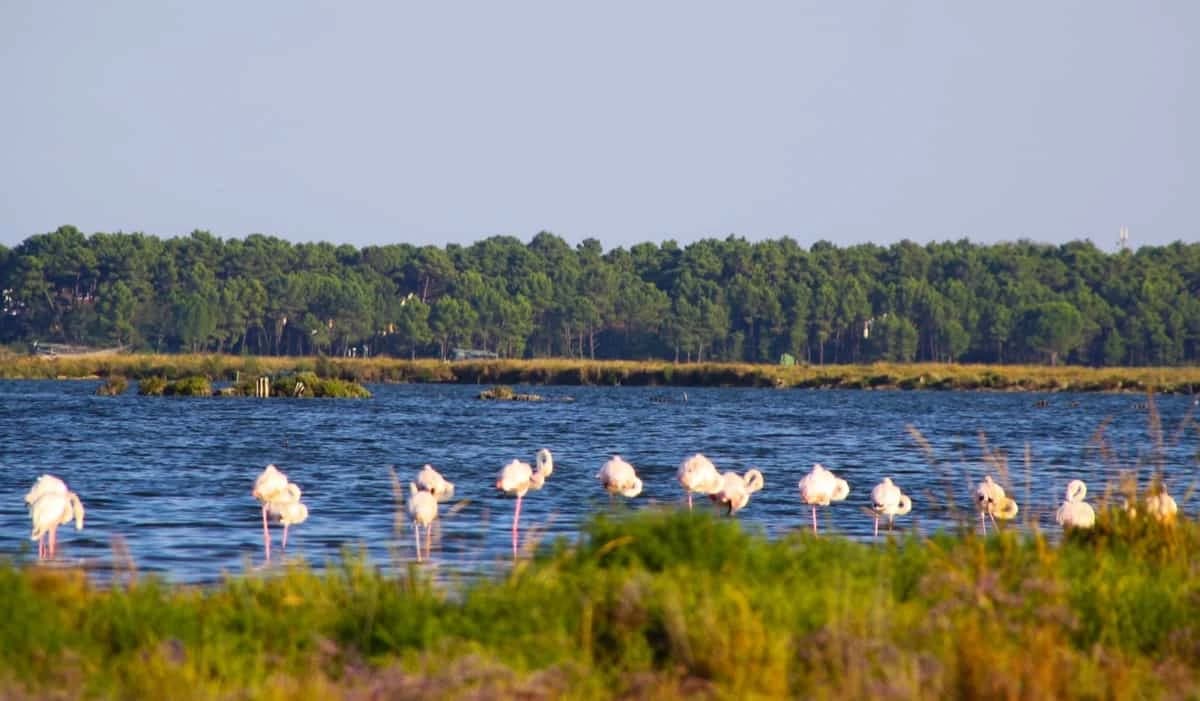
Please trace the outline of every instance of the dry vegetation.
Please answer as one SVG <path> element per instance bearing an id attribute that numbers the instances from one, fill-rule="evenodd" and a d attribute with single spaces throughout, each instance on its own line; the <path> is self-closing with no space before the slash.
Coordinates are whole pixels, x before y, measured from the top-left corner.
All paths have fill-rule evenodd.
<path id="1" fill-rule="evenodd" d="M 1200 367 L 1109 368 L 944 364 L 800 365 L 792 366 L 721 363 L 674 363 L 662 361 L 593 361 L 573 359 L 499 360 L 449 362 L 387 358 L 363 359 L 333 359 L 322 357 L 264 357 L 217 355 L 111 355 L 99 357 L 0 357 L 0 378 L 92 378 L 119 375 L 135 379 L 156 376 L 172 379 L 201 374 L 213 380 L 235 380 L 242 376 L 273 375 L 283 372 L 314 372 L 317 376 L 369 383 L 412 382 L 440 382 L 500 384 L 735 386 L 739 387 L 1046 391 L 1116 391 L 1174 393 L 1200 393 Z"/>

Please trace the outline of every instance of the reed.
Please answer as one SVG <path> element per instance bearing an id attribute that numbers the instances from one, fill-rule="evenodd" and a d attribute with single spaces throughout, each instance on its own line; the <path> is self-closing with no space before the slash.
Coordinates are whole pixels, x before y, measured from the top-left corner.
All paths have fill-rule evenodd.
<path id="1" fill-rule="evenodd" d="M 106 377 L 120 375 L 135 379 L 159 376 L 172 380 L 199 374 L 213 380 L 234 380 L 243 375 L 313 372 L 317 377 L 364 383 L 433 382 L 508 385 L 528 384 L 666 386 L 732 386 L 741 387 L 1038 391 L 1087 391 L 1181 393 L 1200 393 L 1200 367 L 1156 368 L 1108 368 L 950 364 L 795 365 L 791 366 L 736 363 L 674 363 L 663 361 L 596 361 L 554 358 L 444 362 L 432 359 L 408 360 L 389 358 L 350 359 L 208 355 L 159 355 L 115 354 L 82 358 L 13 356 L 0 357 L 0 377 L 34 379 Z"/>

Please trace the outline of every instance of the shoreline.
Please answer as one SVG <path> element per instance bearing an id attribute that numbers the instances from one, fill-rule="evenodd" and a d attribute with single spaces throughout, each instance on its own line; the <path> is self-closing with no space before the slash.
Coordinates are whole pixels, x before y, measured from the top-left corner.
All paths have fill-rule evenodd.
<path id="1" fill-rule="evenodd" d="M 1088 392 L 1200 394 L 1200 367 L 1158 367 L 1096 368 L 1077 366 L 1058 366 L 878 363 L 869 365 L 788 366 L 738 363 L 675 363 L 668 361 L 624 361 L 565 359 L 439 361 L 435 359 L 406 360 L 393 358 L 349 359 L 327 357 L 135 354 L 119 354 L 96 356 L 0 356 L 0 379 L 103 379 L 115 376 L 137 379 L 160 376 L 169 380 L 200 374 L 215 380 L 236 380 L 242 375 L 270 375 L 286 372 L 315 372 L 318 376 L 344 379 L 364 383 L 438 383 L 505 385 L 716 387 L 750 387 L 784 389 L 821 389 L 1052 392 Z"/>

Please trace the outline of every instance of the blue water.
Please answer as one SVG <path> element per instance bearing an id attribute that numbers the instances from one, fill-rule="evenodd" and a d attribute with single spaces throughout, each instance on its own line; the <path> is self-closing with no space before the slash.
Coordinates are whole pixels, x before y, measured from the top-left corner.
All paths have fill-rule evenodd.
<path id="1" fill-rule="evenodd" d="M 577 536 L 579 523 L 593 512 L 612 507 L 594 479 L 600 464 L 615 452 L 636 465 L 645 490 L 629 507 L 680 506 L 683 494 L 674 477 L 678 462 L 695 451 L 704 452 L 723 470 L 761 469 L 767 485 L 736 518 L 772 537 L 810 523 L 810 513 L 798 498 L 797 481 L 818 461 L 850 481 L 850 497 L 821 512 L 822 528 L 857 539 L 871 536 L 870 489 L 889 475 L 914 499 L 914 513 L 898 522 L 926 534 L 961 522 L 946 504 L 947 496 L 970 509 L 971 486 L 990 470 L 981 443 L 1006 454 L 1011 488 L 1026 519 L 1054 532 L 1053 513 L 1070 478 L 1086 479 L 1094 503 L 1122 469 L 1139 469 L 1144 480 L 1159 463 L 1183 512 L 1194 515 L 1197 501 L 1190 495 L 1200 441 L 1191 396 L 1158 397 L 1163 447 L 1157 450 L 1144 397 L 1132 395 L 666 388 L 537 387 L 531 389 L 554 401 L 499 403 L 476 400 L 479 386 L 378 385 L 371 400 L 191 399 L 95 396 L 96 381 L 0 381 L 0 554 L 22 562 L 37 558 L 23 495 L 44 471 L 63 477 L 88 509 L 84 531 L 61 528 L 59 561 L 89 568 L 103 579 L 120 563 L 113 546 L 124 542 L 138 570 L 180 582 L 206 582 L 263 567 L 260 510 L 250 493 L 255 476 L 272 461 L 303 489 L 310 519 L 290 532 L 287 555 L 320 566 L 350 549 L 365 548 L 372 561 L 386 569 L 406 568 L 416 554 L 408 522 L 397 523 L 390 467 L 406 482 L 428 461 L 457 485 L 456 504 L 443 504 L 430 566 L 439 577 L 468 577 L 499 571 L 511 558 L 512 501 L 492 488 L 499 468 L 515 457 L 531 462 L 538 447 L 551 448 L 557 467 L 546 488 L 525 498 L 521 520 L 524 536 L 543 541 Z M 918 447 L 907 428 L 911 424 L 930 442 L 932 458 Z M 1100 427 L 1112 454 L 1101 453 L 1094 439 Z"/>

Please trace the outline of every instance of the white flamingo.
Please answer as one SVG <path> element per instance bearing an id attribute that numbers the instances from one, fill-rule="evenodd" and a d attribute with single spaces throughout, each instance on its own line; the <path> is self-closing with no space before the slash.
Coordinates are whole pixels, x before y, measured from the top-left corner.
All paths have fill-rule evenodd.
<path id="1" fill-rule="evenodd" d="M 602 487 L 611 495 L 619 494 L 627 498 L 633 498 L 639 495 L 643 488 L 642 480 L 638 477 L 633 466 L 618 455 L 614 455 L 611 459 L 605 462 L 597 475 Z"/>
<path id="2" fill-rule="evenodd" d="M 537 451 L 535 464 L 536 464 L 535 475 L 538 475 L 541 482 L 550 477 L 554 469 L 554 462 L 552 454 L 549 449 L 543 448 Z"/>
<path id="3" fill-rule="evenodd" d="M 1171 523 L 1175 519 L 1178 509 L 1176 501 L 1168 493 L 1165 484 L 1156 478 L 1147 489 L 1144 501 L 1146 510 L 1151 517 L 1162 523 Z M 1139 511 L 1135 503 L 1127 497 L 1124 501 L 1124 507 L 1131 517 L 1138 517 Z"/>
<path id="4" fill-rule="evenodd" d="M 418 474 L 416 482 L 418 489 L 431 493 L 438 502 L 445 502 L 454 497 L 454 484 L 445 479 L 432 465 L 426 464 Z"/>
<path id="5" fill-rule="evenodd" d="M 32 505 L 43 495 L 51 493 L 66 494 L 68 491 L 66 484 L 60 479 L 52 475 L 46 474 L 42 474 L 35 482 L 25 497 L 26 504 L 32 509 Z"/>
<path id="6" fill-rule="evenodd" d="M 815 463 L 811 471 L 800 480 L 798 484 L 802 501 L 812 507 L 813 530 L 814 534 L 818 533 L 818 528 L 816 510 L 816 506 L 828 506 L 831 502 L 844 500 L 848 496 L 849 486 L 845 480 L 838 477 L 819 463 Z"/>
<path id="7" fill-rule="evenodd" d="M 410 497 L 408 511 L 413 520 L 414 532 L 418 562 L 422 562 L 422 554 L 420 540 L 420 529 L 423 525 L 426 530 L 426 536 L 425 559 L 429 558 L 431 535 L 431 525 L 438 515 L 438 501 L 433 492 L 420 489 L 416 483 L 410 483 Z"/>
<path id="8" fill-rule="evenodd" d="M 519 518 L 523 497 L 528 491 L 541 489 L 553 470 L 553 459 L 549 450 L 544 448 L 538 451 L 536 461 L 538 466 L 535 471 L 528 463 L 515 459 L 503 467 L 495 484 L 496 488 L 509 495 L 516 495 L 517 501 L 513 517 L 512 532 L 513 553 L 516 557 L 519 534 Z"/>
<path id="9" fill-rule="evenodd" d="M 268 516 L 275 516 L 284 525 L 283 546 L 285 550 L 288 526 L 304 521 L 308 514 L 307 507 L 300 503 L 300 487 L 289 482 L 285 474 L 273 464 L 269 464 L 257 478 L 251 494 L 262 504 L 262 512 L 265 558 L 270 559 L 271 542 L 268 521 Z"/>
<path id="10" fill-rule="evenodd" d="M 39 559 L 52 558 L 56 555 L 57 543 L 56 533 L 59 525 L 64 525 L 74 520 L 77 530 L 81 530 L 84 523 L 85 509 L 75 492 L 65 491 L 45 491 L 32 502 L 30 509 L 32 524 L 31 540 L 37 540 L 39 549 Z"/>
<path id="11" fill-rule="evenodd" d="M 693 505 L 692 493 L 697 493 L 705 495 L 711 495 L 720 491 L 724 485 L 723 478 L 713 463 L 703 455 L 698 453 L 686 459 L 681 463 L 677 471 L 677 480 L 684 488 L 687 494 L 689 511 Z"/>
<path id="12" fill-rule="evenodd" d="M 883 481 L 874 487 L 872 491 L 873 510 L 875 514 L 874 534 L 877 538 L 880 516 L 887 516 L 889 531 L 892 529 L 895 517 L 905 515 L 911 511 L 912 505 L 911 499 L 892 481 L 890 477 L 885 477 Z"/>
<path id="13" fill-rule="evenodd" d="M 274 516 L 283 527 L 281 548 L 286 551 L 289 526 L 304 522 L 308 516 L 308 508 L 300 501 L 301 491 L 297 485 L 289 482 L 285 490 L 274 499 L 267 504 L 270 515 Z"/>
<path id="14" fill-rule="evenodd" d="M 1178 509 L 1176 502 L 1173 498 L 1167 491 L 1165 485 L 1160 485 L 1155 492 L 1147 496 L 1145 500 L 1147 512 L 1154 518 L 1164 523 L 1174 522 Z"/>
<path id="15" fill-rule="evenodd" d="M 761 490 L 764 485 L 763 475 L 759 470 L 751 468 L 742 476 L 733 471 L 726 471 L 722 476 L 722 486 L 721 490 L 709 496 L 713 501 L 726 506 L 728 515 L 732 515 L 746 506 L 750 499 L 751 494 Z"/>
<path id="16" fill-rule="evenodd" d="M 1086 485 L 1082 480 L 1074 479 L 1066 487 L 1065 500 L 1056 512 L 1056 522 L 1065 528 L 1091 528 L 1095 522 L 1095 512 L 1091 505 L 1084 501 L 1087 491 Z"/>
<path id="17" fill-rule="evenodd" d="M 1006 520 L 1014 518 L 1018 512 L 1018 506 L 1015 500 L 1007 496 L 1006 492 L 999 484 L 995 483 L 990 475 L 986 475 L 984 481 L 979 484 L 975 493 L 976 502 L 979 508 L 983 532 L 986 536 L 986 517 L 991 517 L 994 526 L 998 529 L 997 519 Z"/>

